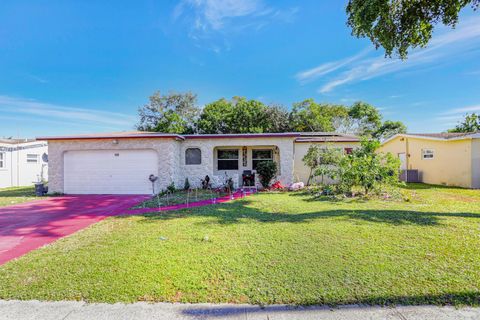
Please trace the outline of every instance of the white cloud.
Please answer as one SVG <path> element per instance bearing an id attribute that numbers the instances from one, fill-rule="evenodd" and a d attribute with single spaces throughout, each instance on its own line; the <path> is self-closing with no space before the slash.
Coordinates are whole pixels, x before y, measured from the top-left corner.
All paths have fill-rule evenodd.
<path id="1" fill-rule="evenodd" d="M 480 105 L 472 105 L 474 106 L 469 106 L 457 108 L 453 108 L 444 112 L 438 114 L 434 119 L 437 122 L 441 123 L 445 127 L 452 127 L 456 125 L 463 120 L 467 113 L 471 113 L 480 112 Z"/>
<path id="2" fill-rule="evenodd" d="M 469 106 L 458 108 L 451 109 L 441 114 L 444 115 L 452 115 L 456 114 L 459 115 L 463 115 L 467 113 L 471 113 L 478 112 L 480 111 L 480 105 L 476 105 L 472 106 Z"/>
<path id="3" fill-rule="evenodd" d="M 305 70 L 298 73 L 295 76 L 297 80 L 303 83 L 312 81 L 320 77 L 328 74 L 350 64 L 353 62 L 358 60 L 364 56 L 372 50 L 370 49 L 366 49 L 357 54 L 350 57 L 344 58 L 345 59 L 325 63 L 311 69 Z"/>
<path id="4" fill-rule="evenodd" d="M 323 94 L 331 91 L 338 86 L 348 83 L 356 79 L 357 76 L 362 72 L 361 68 L 355 68 L 350 71 L 351 72 L 344 73 L 342 77 L 333 80 L 327 83 L 319 89 L 319 92 Z"/>
<path id="5" fill-rule="evenodd" d="M 260 29 L 269 21 L 276 21 L 291 22 L 298 11 L 296 7 L 283 10 L 277 9 L 266 5 L 263 0 L 182 0 L 174 9 L 172 16 L 175 21 L 183 16 L 187 18 L 192 27 L 190 36 L 194 39 L 198 40 L 213 32 L 218 32 L 223 31 L 228 27 L 232 27 L 230 31 L 241 31 L 247 28 Z"/>
<path id="6" fill-rule="evenodd" d="M 48 80 L 47 80 L 43 78 L 32 74 L 28 74 L 27 77 L 32 80 L 36 81 L 36 82 L 44 84 L 48 83 Z"/>
<path id="7" fill-rule="evenodd" d="M 11 115 L 18 115 L 22 114 L 28 116 L 34 116 L 40 119 L 43 118 L 47 120 L 60 120 L 66 123 L 74 123 L 95 124 L 101 126 L 106 126 L 127 129 L 131 129 L 137 120 L 134 116 L 113 112 L 108 112 L 91 109 L 67 107 L 48 103 L 40 102 L 36 100 L 6 96 L 0 95 L 0 109 L 2 116 Z"/>
<path id="8" fill-rule="evenodd" d="M 319 90 L 320 93 L 327 93 L 342 85 L 371 79 L 389 74 L 395 73 L 409 69 L 419 70 L 437 63 L 448 61 L 452 58 L 458 59 L 458 56 L 471 50 L 480 48 L 480 20 L 476 17 L 472 17 L 461 22 L 456 29 L 442 28 L 443 33 L 434 36 L 426 48 L 420 49 L 413 51 L 405 61 L 396 58 L 372 57 L 362 57 L 367 54 L 363 51 L 343 60 L 325 63 L 313 69 L 301 72 L 297 74 L 297 78 L 300 82 L 339 71 L 337 75 L 324 84 Z"/>

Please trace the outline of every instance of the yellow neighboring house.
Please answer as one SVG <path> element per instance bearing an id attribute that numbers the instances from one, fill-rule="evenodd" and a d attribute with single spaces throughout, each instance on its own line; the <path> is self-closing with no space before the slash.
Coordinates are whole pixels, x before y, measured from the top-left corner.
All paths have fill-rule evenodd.
<path id="1" fill-rule="evenodd" d="M 401 162 L 402 170 L 418 170 L 419 178 L 421 182 L 432 184 L 440 184 L 452 186 L 457 186 L 469 188 L 480 188 L 480 132 L 475 133 L 445 133 L 423 134 L 397 134 L 383 142 L 379 151 L 384 152 L 390 152 L 400 158 Z"/>

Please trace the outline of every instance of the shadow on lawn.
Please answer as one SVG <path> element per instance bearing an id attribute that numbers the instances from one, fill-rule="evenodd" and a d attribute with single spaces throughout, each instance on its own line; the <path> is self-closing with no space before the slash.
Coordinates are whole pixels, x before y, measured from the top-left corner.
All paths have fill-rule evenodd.
<path id="1" fill-rule="evenodd" d="M 339 209 L 302 213 L 267 212 L 250 206 L 251 201 L 244 199 L 233 202 L 181 210 L 149 213 L 139 215 L 144 217 L 146 222 L 177 219 L 194 216 L 215 218 L 216 222 L 204 222 L 208 224 L 215 223 L 221 224 L 244 223 L 246 218 L 252 220 L 265 223 L 301 223 L 319 219 L 332 218 L 341 218 L 351 220 L 363 221 L 388 224 L 393 225 L 407 225 L 432 226 L 441 225 L 440 218 L 447 217 L 480 218 L 480 214 L 476 214 L 467 212 L 443 213 L 439 212 L 427 212 L 400 210 L 386 210 Z M 116 216 L 116 218 L 123 218 L 128 217 L 128 215 Z"/>
<path id="2" fill-rule="evenodd" d="M 264 314 L 284 312 L 294 313 L 299 315 L 310 311 L 330 309 L 330 306 L 344 307 L 349 306 L 358 309 L 370 309 L 374 306 L 416 305 L 463 305 L 476 306 L 480 305 L 480 293 L 472 291 L 465 291 L 467 292 L 451 293 L 436 295 L 389 296 L 385 297 L 376 297 L 347 301 L 342 300 L 322 301 L 310 301 L 303 305 L 269 305 L 264 307 L 260 306 L 230 305 L 220 306 L 215 308 L 207 307 L 190 307 L 183 310 L 182 314 L 196 318 L 199 317 L 214 317 L 223 318 L 247 313 L 254 314 Z"/>
<path id="3" fill-rule="evenodd" d="M 31 197 L 35 196 L 34 188 L 30 186 L 26 187 L 16 187 L 12 188 L 0 189 L 0 198 L 5 197 Z"/>

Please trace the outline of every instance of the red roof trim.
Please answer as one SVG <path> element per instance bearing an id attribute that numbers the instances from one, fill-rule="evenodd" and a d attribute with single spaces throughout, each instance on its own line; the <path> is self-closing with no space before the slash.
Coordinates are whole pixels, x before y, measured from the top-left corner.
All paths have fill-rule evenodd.
<path id="1" fill-rule="evenodd" d="M 37 137 L 37 140 L 51 141 L 58 140 L 90 140 L 113 139 L 145 139 L 170 138 L 183 140 L 188 139 L 232 139 L 245 138 L 249 139 L 262 138 L 283 138 L 287 137 L 298 138 L 294 141 L 299 142 L 315 142 L 355 142 L 359 140 L 354 137 L 347 137 L 333 134 L 331 135 L 320 135 L 316 136 L 311 134 L 306 135 L 302 133 L 288 132 L 290 133 L 270 133 L 248 134 L 202 134 L 194 135 L 196 134 L 189 135 L 167 134 L 145 133 L 106 134 L 90 135 L 66 136 Z M 326 141 L 318 141 L 324 139 Z"/>
<path id="2" fill-rule="evenodd" d="M 295 140 L 295 143 L 321 143 L 338 142 L 360 142 L 360 140 L 355 140 L 351 139 L 353 140 Z"/>
<path id="3" fill-rule="evenodd" d="M 51 137 L 37 137 L 36 140 L 44 140 L 48 141 L 59 140 L 92 140 L 113 139 L 137 139 L 168 138 L 179 139 L 184 140 L 185 138 L 179 135 L 137 135 L 127 136 L 129 135 L 121 136 L 110 136 L 106 135 L 104 136 L 69 136 L 61 137 L 63 136 Z"/>
<path id="4" fill-rule="evenodd" d="M 227 139 L 238 138 L 264 138 L 287 137 L 298 137 L 301 135 L 298 133 L 277 133 L 279 134 L 271 133 L 267 133 L 263 134 L 213 134 L 191 135 L 185 135 L 184 138 L 189 139 L 222 139 L 229 138 Z"/>

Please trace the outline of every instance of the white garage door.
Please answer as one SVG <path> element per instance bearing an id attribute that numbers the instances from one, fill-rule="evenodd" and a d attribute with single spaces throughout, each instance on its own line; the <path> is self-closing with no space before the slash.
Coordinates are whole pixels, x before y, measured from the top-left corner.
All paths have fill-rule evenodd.
<path id="1" fill-rule="evenodd" d="M 88 150 L 84 151 L 69 151 L 64 154 L 64 192 L 68 194 L 148 194 L 152 193 L 152 185 L 148 178 L 150 174 L 158 175 L 158 164 L 157 153 L 152 150 Z"/>

